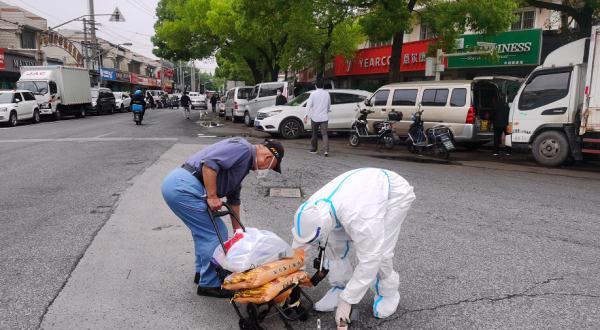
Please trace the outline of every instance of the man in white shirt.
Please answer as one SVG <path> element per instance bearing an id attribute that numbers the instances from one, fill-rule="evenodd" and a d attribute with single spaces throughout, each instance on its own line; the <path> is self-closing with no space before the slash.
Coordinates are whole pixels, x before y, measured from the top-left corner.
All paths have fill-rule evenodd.
<path id="1" fill-rule="evenodd" d="M 312 135 L 310 153 L 317 153 L 318 147 L 318 131 L 321 130 L 324 147 L 324 156 L 328 156 L 329 147 L 328 138 L 328 114 L 331 110 L 331 101 L 329 93 L 323 89 L 323 81 L 318 78 L 316 85 L 317 89 L 311 93 L 306 105 L 306 113 L 304 118 L 304 122 L 307 123 L 309 117 L 311 121 Z"/>

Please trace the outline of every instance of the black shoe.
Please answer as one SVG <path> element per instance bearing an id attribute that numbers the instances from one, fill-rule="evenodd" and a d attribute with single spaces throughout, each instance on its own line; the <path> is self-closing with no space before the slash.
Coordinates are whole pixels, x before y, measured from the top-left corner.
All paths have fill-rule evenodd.
<path id="1" fill-rule="evenodd" d="M 198 286 L 197 293 L 198 295 L 203 296 L 219 298 L 232 298 L 233 296 L 233 291 L 226 290 L 219 287 L 204 287 Z"/>
<path id="2" fill-rule="evenodd" d="M 200 273 L 196 272 L 194 278 L 194 282 L 195 284 L 199 284 L 200 277 Z"/>

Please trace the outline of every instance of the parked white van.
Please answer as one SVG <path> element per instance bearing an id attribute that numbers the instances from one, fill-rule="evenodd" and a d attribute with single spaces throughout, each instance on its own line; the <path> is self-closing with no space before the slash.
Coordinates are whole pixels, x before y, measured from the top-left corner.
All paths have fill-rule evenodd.
<path id="1" fill-rule="evenodd" d="M 281 89 L 284 96 L 289 100 L 294 97 L 290 82 L 284 81 L 282 82 L 275 82 L 261 83 L 254 86 L 254 89 L 248 101 L 245 106 L 244 117 L 244 123 L 248 126 L 252 126 L 258 110 L 266 107 L 275 105 L 277 90 Z"/>
<path id="2" fill-rule="evenodd" d="M 245 105 L 247 104 L 248 100 L 251 96 L 254 89 L 254 87 L 240 87 L 235 87 L 228 90 L 225 96 L 225 119 L 231 119 L 234 123 L 244 118 L 244 115 L 246 111 Z"/>
<path id="3" fill-rule="evenodd" d="M 426 129 L 440 124 L 449 127 L 456 142 L 464 144 L 471 148 L 475 148 L 492 140 L 493 136 L 492 118 L 495 99 L 499 99 L 508 104 L 512 101 L 520 86 L 521 79 L 513 77 L 480 77 L 473 80 L 451 81 L 426 81 L 390 84 L 380 87 L 370 98 L 365 101 L 365 105 L 375 112 L 367 117 L 372 130 L 373 123 L 386 119 L 390 111 L 402 112 L 404 119 L 395 125 L 396 133 L 401 136 L 407 136 L 412 116 L 420 105 L 424 111 L 422 116 Z"/>

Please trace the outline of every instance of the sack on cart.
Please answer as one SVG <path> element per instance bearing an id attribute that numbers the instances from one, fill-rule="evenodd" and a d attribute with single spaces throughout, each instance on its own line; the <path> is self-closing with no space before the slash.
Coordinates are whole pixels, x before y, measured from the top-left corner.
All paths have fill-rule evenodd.
<path id="1" fill-rule="evenodd" d="M 294 273 L 279 277 L 257 288 L 247 289 L 241 290 L 235 293 L 233 300 L 239 303 L 247 303 L 262 304 L 272 300 L 281 294 L 287 293 L 286 290 L 297 285 L 310 282 L 310 277 L 305 271 L 296 271 Z"/>
<path id="2" fill-rule="evenodd" d="M 265 264 L 256 268 L 241 272 L 231 274 L 224 279 L 222 287 L 228 290 L 236 290 L 256 288 L 261 286 L 275 279 L 295 272 L 301 269 L 304 265 L 304 250 L 295 248 L 293 257 L 283 259 Z"/>
<path id="3" fill-rule="evenodd" d="M 238 229 L 233 237 L 224 243 L 225 253 L 222 246 L 218 246 L 213 253 L 213 258 L 222 268 L 232 272 L 241 272 L 258 267 L 264 264 L 293 256 L 293 252 L 290 245 L 275 234 L 269 231 L 252 228 L 245 228 L 245 231 Z"/>

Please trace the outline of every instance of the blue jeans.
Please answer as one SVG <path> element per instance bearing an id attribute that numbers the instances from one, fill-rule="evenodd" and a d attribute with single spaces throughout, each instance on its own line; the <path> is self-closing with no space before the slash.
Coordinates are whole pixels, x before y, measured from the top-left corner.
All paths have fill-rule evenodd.
<path id="1" fill-rule="evenodd" d="M 221 283 L 217 276 L 214 268 L 210 261 L 215 249 L 219 244 L 218 238 L 213 225 L 209 217 L 205 189 L 201 182 L 189 172 L 182 168 L 177 168 L 165 177 L 162 186 L 162 191 L 163 197 L 167 204 L 171 209 L 184 223 L 191 231 L 195 246 L 196 264 L 196 272 L 200 273 L 200 280 L 199 285 L 203 287 L 220 287 Z M 219 230 L 224 240 L 227 240 L 227 228 L 220 218 L 216 218 Z"/>

